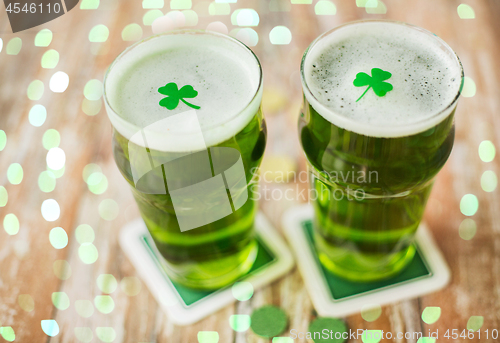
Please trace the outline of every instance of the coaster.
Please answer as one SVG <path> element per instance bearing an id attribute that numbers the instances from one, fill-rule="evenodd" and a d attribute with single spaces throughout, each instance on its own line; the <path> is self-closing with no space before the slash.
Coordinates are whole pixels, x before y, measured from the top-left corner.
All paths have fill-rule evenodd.
<path id="1" fill-rule="evenodd" d="M 159 304 L 167 314 L 172 322 L 178 325 L 188 325 L 194 323 L 228 305 L 236 301 L 232 293 L 231 285 L 221 289 L 210 291 L 192 289 L 181 285 L 170 280 L 166 273 L 163 258 L 157 249 L 142 219 L 138 218 L 121 229 L 120 237 L 120 245 Z M 258 244 L 258 251 L 255 263 L 250 271 L 238 281 L 250 282 L 255 290 L 274 281 L 289 272 L 293 266 L 293 256 L 283 240 L 262 213 L 258 213 L 255 222 L 256 237 Z"/>
<path id="2" fill-rule="evenodd" d="M 292 208 L 286 212 L 283 218 L 283 226 L 288 240 L 297 257 L 297 263 L 314 306 L 320 316 L 341 317 L 360 312 L 364 305 L 383 305 L 400 301 L 406 299 L 416 297 L 436 291 L 447 285 L 450 279 L 450 271 L 442 255 L 425 225 L 421 224 L 416 235 L 416 243 L 417 251 L 411 263 L 399 274 L 389 279 L 373 282 L 359 283 L 343 279 L 331 273 L 322 266 L 318 260 L 313 240 L 312 227 L 313 209 L 311 205 L 303 205 Z"/>

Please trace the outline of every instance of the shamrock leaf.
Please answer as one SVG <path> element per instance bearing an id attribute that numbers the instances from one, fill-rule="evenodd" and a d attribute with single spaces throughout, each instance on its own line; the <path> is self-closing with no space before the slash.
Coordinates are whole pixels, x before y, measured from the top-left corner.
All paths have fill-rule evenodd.
<path id="1" fill-rule="evenodd" d="M 159 93 L 167 96 L 160 101 L 159 105 L 168 109 L 171 110 L 175 109 L 181 101 L 190 107 L 196 109 L 200 109 L 200 107 L 192 104 L 184 100 L 184 98 L 195 98 L 199 93 L 190 85 L 185 85 L 179 90 L 176 83 L 171 82 L 160 88 L 158 90 Z"/>
<path id="2" fill-rule="evenodd" d="M 371 87 L 377 96 L 381 97 L 385 96 L 388 92 L 392 90 L 393 88 L 392 84 L 383 81 L 390 79 L 392 75 L 390 72 L 377 68 L 373 68 L 371 71 L 371 76 L 363 72 L 358 73 L 355 80 L 353 81 L 353 85 L 357 87 L 369 86 L 365 91 L 356 101 L 356 102 L 360 100 L 366 93 Z"/>

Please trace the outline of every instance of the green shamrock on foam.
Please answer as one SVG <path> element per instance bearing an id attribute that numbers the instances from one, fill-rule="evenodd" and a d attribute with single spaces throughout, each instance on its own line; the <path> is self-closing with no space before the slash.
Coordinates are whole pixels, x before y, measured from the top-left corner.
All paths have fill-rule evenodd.
<path id="1" fill-rule="evenodd" d="M 390 72 L 377 68 L 373 68 L 371 71 L 372 77 L 363 72 L 358 73 L 355 80 L 353 81 L 353 85 L 357 87 L 369 86 L 365 91 L 356 101 L 356 102 L 360 100 L 367 92 L 371 87 L 377 96 L 381 97 L 385 96 L 387 92 L 391 91 L 393 88 L 392 84 L 383 81 L 390 79 L 392 75 Z"/>
<path id="2" fill-rule="evenodd" d="M 181 101 L 190 107 L 196 109 L 200 109 L 200 107 L 192 104 L 184 100 L 184 98 L 195 98 L 199 93 L 190 85 L 186 85 L 179 89 L 176 83 L 170 82 L 163 87 L 158 88 L 158 92 L 167 96 L 160 101 L 159 105 L 168 109 L 171 110 L 175 109 L 179 105 L 179 100 Z"/>

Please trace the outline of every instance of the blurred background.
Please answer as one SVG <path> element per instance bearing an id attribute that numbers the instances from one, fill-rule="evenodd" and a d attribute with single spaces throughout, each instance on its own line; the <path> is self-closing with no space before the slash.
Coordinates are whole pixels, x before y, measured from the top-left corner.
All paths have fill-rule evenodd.
<path id="1" fill-rule="evenodd" d="M 351 330 L 362 329 L 422 332 L 469 328 L 500 329 L 500 201 L 497 180 L 500 164 L 494 150 L 500 146 L 500 0 L 341 0 L 237 0 L 227 1 L 167 0 L 81 0 L 72 11 L 48 23 L 13 34 L 4 7 L 0 4 L 0 222 L 0 340 L 22 342 L 198 342 L 198 331 L 218 331 L 220 342 L 271 342 L 248 331 L 235 332 L 227 319 L 234 314 L 248 314 L 264 304 L 274 304 L 284 309 L 289 317 L 288 330 L 307 331 L 309 323 L 316 315 L 297 269 L 278 281 L 254 293 L 250 300 L 229 306 L 196 324 L 185 327 L 174 326 L 159 307 L 118 245 L 118 235 L 121 227 L 139 215 L 128 186 L 115 165 L 111 150 L 111 126 L 104 109 L 101 88 L 105 70 L 117 55 L 129 45 L 158 31 L 180 27 L 210 29 L 230 34 L 250 46 L 259 58 L 264 70 L 263 109 L 268 126 L 268 142 L 262 169 L 267 175 L 262 179 L 260 208 L 280 232 L 280 217 L 287 208 L 307 201 L 307 182 L 293 177 L 293 172 L 305 171 L 305 161 L 298 141 L 297 120 L 302 101 L 299 65 L 303 52 L 316 36 L 342 23 L 363 18 L 383 18 L 403 21 L 420 26 L 440 36 L 456 51 L 464 66 L 466 76 L 463 94 L 456 113 L 456 141 L 450 158 L 438 177 L 424 217 L 452 270 L 452 282 L 443 291 L 383 307 L 379 315 L 368 317 L 358 314 L 345 319 Z M 420 318 L 425 307 L 440 307 L 441 313 L 438 322 L 429 325 Z M 489 335 L 467 341 L 497 342 Z M 291 188 L 293 197 L 279 196 Z M 416 342 L 410 338 L 393 342 Z"/>

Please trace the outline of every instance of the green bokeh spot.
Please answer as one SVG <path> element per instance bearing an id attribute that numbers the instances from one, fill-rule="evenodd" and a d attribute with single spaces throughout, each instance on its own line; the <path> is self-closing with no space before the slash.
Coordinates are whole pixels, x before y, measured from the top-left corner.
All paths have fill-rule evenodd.
<path id="1" fill-rule="evenodd" d="M 364 330 L 362 334 L 362 342 L 365 343 L 377 343 L 381 341 L 382 337 L 382 331 L 380 330 Z"/>
<path id="2" fill-rule="evenodd" d="M 59 54 L 56 50 L 52 49 L 47 51 L 46 51 L 42 57 L 41 62 L 41 64 L 42 68 L 51 69 L 55 68 L 57 65 L 59 61 Z"/>
<path id="3" fill-rule="evenodd" d="M 5 187 L 4 186 L 0 186 L 0 207 L 5 207 L 8 201 L 8 193 Z"/>
<path id="4" fill-rule="evenodd" d="M 100 274 L 96 281 L 98 287 L 103 293 L 107 293 L 108 294 L 112 293 L 116 290 L 117 286 L 117 282 L 115 277 L 111 274 Z"/>
<path id="5" fill-rule="evenodd" d="M 41 191 L 47 193 L 51 192 L 55 189 L 56 183 L 56 178 L 53 172 L 51 171 L 44 171 L 40 173 L 38 180 L 38 185 Z"/>
<path id="6" fill-rule="evenodd" d="M 185 18 L 185 26 L 196 26 L 198 23 L 198 15 L 195 11 L 191 10 L 183 10 L 181 11 Z"/>
<path id="7" fill-rule="evenodd" d="M 103 173 L 99 172 L 95 172 L 88 176 L 88 177 L 86 181 L 89 186 L 94 186 L 99 184 L 105 177 L 105 176 Z"/>
<path id="8" fill-rule="evenodd" d="M 91 174 L 87 182 L 89 190 L 93 193 L 99 195 L 99 194 L 103 194 L 106 190 L 108 186 L 108 182 L 106 176 L 101 173 L 98 172 Z M 95 183 L 93 182 L 98 181 Z"/>
<path id="9" fill-rule="evenodd" d="M 477 227 L 476 222 L 472 219 L 468 218 L 463 220 L 459 226 L 459 235 L 462 239 L 467 240 L 471 240 L 475 235 L 477 231 Z"/>
<path id="10" fill-rule="evenodd" d="M 104 199 L 99 205 L 98 210 L 100 215 L 104 220 L 111 221 L 115 219 L 118 216 L 119 212 L 119 207 L 117 203 L 112 199 Z"/>
<path id="11" fill-rule="evenodd" d="M 259 24 L 260 20 L 258 13 L 253 9 L 243 8 L 244 9 L 239 9 L 235 10 L 231 16 L 231 22 L 233 25 L 242 26 L 256 26 Z"/>
<path id="12" fill-rule="evenodd" d="M 92 330 L 88 327 L 75 327 L 74 330 L 75 337 L 81 342 L 85 343 L 89 343 L 91 342 L 93 338 L 93 334 Z"/>
<path id="13" fill-rule="evenodd" d="M 98 251 L 96 247 L 91 243 L 84 243 L 79 247 L 78 252 L 81 261 L 85 264 L 92 264 L 96 262 L 98 258 Z"/>
<path id="14" fill-rule="evenodd" d="M 235 298 L 240 301 L 246 301 L 250 299 L 253 295 L 254 293 L 254 289 L 251 283 L 247 282 L 237 282 L 233 284 L 232 289 L 232 293 Z"/>
<path id="15" fill-rule="evenodd" d="M 5 131 L 1 130 L 0 130 L 0 151 L 1 151 L 5 148 L 7 141 L 7 137 Z"/>
<path id="16" fill-rule="evenodd" d="M 292 37 L 291 31 L 286 27 L 284 26 L 277 26 L 273 28 L 269 34 L 269 36 L 271 44 L 278 45 L 286 45 L 291 43 Z"/>
<path id="17" fill-rule="evenodd" d="M 235 331 L 239 332 L 243 332 L 247 330 L 250 326 L 251 322 L 251 319 L 249 315 L 231 315 L 229 319 L 229 323 L 231 328 Z"/>
<path id="18" fill-rule="evenodd" d="M 156 20 L 158 18 L 163 16 L 163 12 L 158 9 L 153 9 L 146 12 L 143 17 L 143 25 L 147 26 L 151 26 L 155 19 Z"/>
<path id="19" fill-rule="evenodd" d="M 125 41 L 135 41 L 140 40 L 143 34 L 143 31 L 141 26 L 135 23 L 128 24 L 130 25 L 125 26 L 123 30 L 122 31 L 122 39 Z"/>
<path id="20" fill-rule="evenodd" d="M 76 238 L 77 242 L 81 244 L 88 243 L 93 243 L 95 236 L 94 232 L 91 226 L 87 224 L 81 224 L 76 228 L 75 233 Z"/>
<path id="21" fill-rule="evenodd" d="M 422 313 L 421 317 L 424 322 L 428 324 L 433 324 L 438 321 L 441 315 L 441 308 L 439 307 L 426 307 Z"/>
<path id="22" fill-rule="evenodd" d="M 22 182 L 23 178 L 23 170 L 22 166 L 18 163 L 13 163 L 8 167 L 7 172 L 7 178 L 10 183 L 14 185 L 20 184 Z"/>
<path id="23" fill-rule="evenodd" d="M 198 343 L 218 343 L 219 341 L 219 336 L 218 332 L 214 331 L 199 331 L 197 335 Z"/>
<path id="24" fill-rule="evenodd" d="M 85 10 L 91 10 L 98 9 L 98 8 L 100 4 L 100 0 L 82 0 L 82 1 L 80 4 L 80 9 Z"/>
<path id="25" fill-rule="evenodd" d="M 362 307 L 361 311 L 361 315 L 364 320 L 368 322 L 372 322 L 378 319 L 382 313 L 382 309 L 380 305 L 366 305 Z"/>
<path id="26" fill-rule="evenodd" d="M 11 342 L 15 341 L 15 333 L 12 327 L 11 326 L 7 326 L 5 327 L 0 327 L 0 334 L 5 341 Z"/>
<path id="27" fill-rule="evenodd" d="M 292 338 L 288 337 L 275 337 L 272 339 L 272 343 L 294 343 L 294 340 Z"/>
<path id="28" fill-rule="evenodd" d="M 70 278 L 71 274 L 71 268 L 68 262 L 64 260 L 56 260 L 53 264 L 53 271 L 55 276 L 62 280 L 66 280 Z"/>
<path id="29" fill-rule="evenodd" d="M 479 204 L 478 200 L 476 196 L 472 194 L 467 194 L 462 197 L 462 198 L 460 202 L 460 209 L 462 213 L 463 214 L 467 216 L 473 216 L 477 212 L 479 205 Z"/>
<path id="30" fill-rule="evenodd" d="M 30 124 L 36 127 L 39 127 L 44 124 L 47 116 L 47 112 L 45 107 L 43 105 L 37 104 L 36 103 L 31 109 L 29 113 L 29 120 Z"/>
<path id="31" fill-rule="evenodd" d="M 434 343 L 436 342 L 436 338 L 426 337 L 420 337 L 417 342 L 418 343 Z"/>
<path id="32" fill-rule="evenodd" d="M 490 170 L 486 170 L 482 175 L 481 180 L 481 185 L 482 189 L 486 192 L 492 192 L 496 189 L 498 184 L 498 180 L 495 172 Z"/>
<path id="33" fill-rule="evenodd" d="M 35 37 L 34 45 L 38 47 L 47 47 L 51 43 L 53 36 L 51 30 L 47 29 L 41 29 L 43 30 L 39 31 Z"/>
<path id="34" fill-rule="evenodd" d="M 59 327 L 58 323 L 54 320 L 42 320 L 41 323 L 42 330 L 43 330 L 45 334 L 51 337 L 58 335 L 59 331 Z"/>
<path id="35" fill-rule="evenodd" d="M 315 8 L 315 14 L 318 15 L 335 15 L 336 13 L 336 7 L 334 3 L 328 0 L 321 0 L 316 3 Z"/>
<path id="36" fill-rule="evenodd" d="M 92 101 L 85 98 L 84 98 L 82 102 L 82 110 L 86 115 L 91 116 L 97 115 L 100 111 L 102 107 L 102 101 L 100 100 Z"/>
<path id="37" fill-rule="evenodd" d="M 484 323 L 484 317 L 482 316 L 471 316 L 468 321 L 467 324 L 467 330 L 475 332 L 481 329 Z"/>
<path id="38" fill-rule="evenodd" d="M 164 7 L 164 0 L 143 0 L 142 3 L 142 7 L 145 9 L 159 9 Z"/>
<path id="39" fill-rule="evenodd" d="M 94 312 L 94 307 L 91 301 L 89 300 L 79 300 L 75 301 L 75 308 L 77 312 L 80 316 L 84 318 L 88 318 L 92 316 Z"/>
<path id="40" fill-rule="evenodd" d="M 215 15 L 229 15 L 230 13 L 230 5 L 227 3 L 221 3 L 211 2 L 208 9 L 210 15 L 214 16 Z"/>
<path id="41" fill-rule="evenodd" d="M 253 332 L 258 335 L 262 337 L 269 338 L 279 335 L 285 330 L 288 324 L 288 319 L 285 312 L 280 308 L 272 305 L 268 305 L 260 308 L 254 311 L 251 316 L 251 327 Z"/>
<path id="42" fill-rule="evenodd" d="M 17 37 L 13 38 L 7 43 L 6 49 L 6 53 L 9 55 L 17 55 L 20 51 L 22 47 L 22 42 L 21 38 Z"/>
<path id="43" fill-rule="evenodd" d="M 466 4 L 460 4 L 457 8 L 457 12 L 460 18 L 463 19 L 474 19 L 475 17 L 475 13 L 472 7 Z"/>
<path id="44" fill-rule="evenodd" d="M 47 170 L 47 171 L 52 172 L 56 179 L 57 179 L 63 176 L 65 171 L 65 166 L 62 167 L 62 168 L 58 170 L 54 170 L 48 167 Z"/>
<path id="45" fill-rule="evenodd" d="M 114 329 L 111 327 L 97 327 L 96 330 L 96 334 L 99 339 L 103 342 L 112 342 L 114 341 L 116 337 L 116 333 Z"/>
<path id="46" fill-rule="evenodd" d="M 105 25 L 101 24 L 94 26 L 89 33 L 89 41 L 92 42 L 106 42 L 109 36 L 109 30 Z"/>
<path id="47" fill-rule="evenodd" d="M 476 92 L 476 85 L 472 78 L 465 76 L 463 82 L 462 90 L 461 91 L 461 95 L 464 97 L 471 97 L 475 96 Z"/>
<path id="48" fill-rule="evenodd" d="M 20 226 L 19 221 L 16 215 L 12 213 L 9 213 L 4 217 L 3 224 L 5 232 L 10 235 L 16 235 L 19 231 Z"/>
<path id="49" fill-rule="evenodd" d="M 294 4 L 312 4 L 312 0 L 291 0 L 291 3 Z"/>
<path id="50" fill-rule="evenodd" d="M 485 140 L 480 143 L 478 150 L 479 156 L 482 161 L 487 163 L 493 161 L 495 157 L 496 153 L 496 150 L 494 144 L 490 141 L 489 140 Z"/>
<path id="51" fill-rule="evenodd" d="M 382 1 L 378 0 L 368 0 L 365 5 L 365 9 L 366 13 L 371 14 L 386 14 L 387 12 L 387 8 L 385 4 Z"/>
<path id="52" fill-rule="evenodd" d="M 87 164 L 83 169 L 82 175 L 83 179 L 86 183 L 88 182 L 88 178 L 94 173 L 101 173 L 102 171 L 101 167 L 98 165 L 94 163 L 89 163 L 91 164 Z"/>
<path id="53" fill-rule="evenodd" d="M 43 96 L 44 90 L 44 85 L 42 81 L 38 80 L 33 80 L 29 85 L 27 91 L 27 95 L 30 100 L 34 100 L 34 101 L 38 100 Z"/>
<path id="54" fill-rule="evenodd" d="M 65 292 L 53 292 L 52 295 L 52 302 L 55 307 L 60 310 L 65 310 L 69 308 L 70 304 L 70 300 L 68 296 Z"/>
<path id="55" fill-rule="evenodd" d="M 171 0 L 170 3 L 170 8 L 173 10 L 182 10 L 191 9 L 192 5 L 192 1 L 190 0 Z"/>
<path id="56" fill-rule="evenodd" d="M 114 309 L 114 302 L 111 296 L 105 295 L 98 295 L 100 296 L 96 296 L 94 300 L 94 304 L 98 311 L 104 314 L 108 314 L 112 312 Z"/>
<path id="57" fill-rule="evenodd" d="M 55 227 L 50 231 L 49 238 L 51 245 L 56 249 L 62 249 L 66 247 L 68 243 L 68 236 L 66 232 L 63 228 L 59 227 Z"/>
<path id="58" fill-rule="evenodd" d="M 103 86 L 101 81 L 97 79 L 90 79 L 86 84 L 84 88 L 84 95 L 86 99 L 91 100 L 98 100 L 102 97 L 103 93 Z"/>
<path id="59" fill-rule="evenodd" d="M 58 131 L 54 129 L 48 129 L 44 134 L 42 140 L 42 144 L 45 149 L 48 150 L 59 146 L 60 142 L 60 135 Z"/>
<path id="60" fill-rule="evenodd" d="M 328 338 L 328 339 L 319 338 L 312 340 L 316 343 L 341 343 L 346 341 L 342 338 L 338 339 L 335 338 L 335 333 L 338 332 L 342 335 L 342 333 L 347 332 L 347 328 L 344 322 L 340 320 L 335 318 L 325 317 L 318 317 L 310 323 L 308 331 L 312 333 L 317 332 L 321 332 L 325 329 L 333 332 L 333 339 Z"/>

